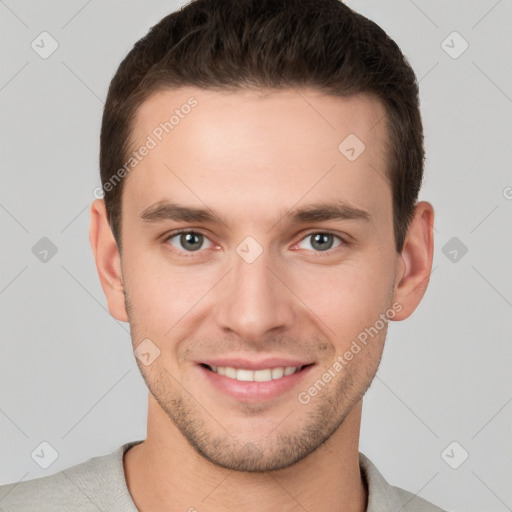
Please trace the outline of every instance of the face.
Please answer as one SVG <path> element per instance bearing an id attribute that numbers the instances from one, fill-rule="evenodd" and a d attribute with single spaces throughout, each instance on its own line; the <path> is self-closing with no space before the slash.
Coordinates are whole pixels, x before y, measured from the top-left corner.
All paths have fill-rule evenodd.
<path id="1" fill-rule="evenodd" d="M 384 108 L 370 96 L 330 97 L 308 88 L 300 91 L 218 92 L 190 88 L 156 93 L 139 108 L 134 128 L 133 149 L 154 145 L 125 178 L 122 203 L 122 278 L 134 349 L 145 342 L 146 363 L 136 360 L 150 391 L 170 421 L 202 456 L 217 465 L 242 471 L 265 471 L 287 467 L 313 452 L 336 431 L 370 385 L 380 362 L 388 322 L 402 307 L 395 294 L 402 261 L 394 246 L 391 187 L 385 176 L 386 166 Z M 175 113 L 172 128 L 163 124 Z"/>

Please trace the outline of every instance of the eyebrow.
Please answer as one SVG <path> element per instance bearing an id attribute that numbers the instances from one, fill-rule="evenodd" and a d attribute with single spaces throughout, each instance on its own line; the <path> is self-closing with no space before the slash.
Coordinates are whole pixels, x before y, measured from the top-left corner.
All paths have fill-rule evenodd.
<path id="1" fill-rule="evenodd" d="M 326 203 L 312 204 L 289 211 L 283 214 L 278 222 L 284 221 L 289 224 L 293 224 L 319 222 L 333 220 L 358 220 L 371 221 L 371 215 L 365 210 L 353 206 L 343 201 L 337 201 L 333 203 Z M 191 223 L 213 223 L 228 224 L 224 218 L 212 209 L 208 208 L 204 208 L 190 207 L 167 201 L 160 201 L 145 209 L 139 216 L 146 223 L 159 223 L 168 220 Z"/>

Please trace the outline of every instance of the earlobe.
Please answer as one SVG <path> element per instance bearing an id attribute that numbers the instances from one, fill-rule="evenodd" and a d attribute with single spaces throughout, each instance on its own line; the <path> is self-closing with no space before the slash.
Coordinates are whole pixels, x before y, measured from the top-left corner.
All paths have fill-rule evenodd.
<path id="1" fill-rule="evenodd" d="M 431 273 L 434 243 L 433 234 L 434 210 L 430 203 L 423 201 L 416 205 L 414 216 L 409 226 L 399 262 L 400 269 L 397 273 L 397 282 L 392 300 L 400 303 L 402 307 L 401 311 L 395 316 L 393 320 L 402 320 L 410 316 L 419 304 L 426 291 Z"/>
<path id="2" fill-rule="evenodd" d="M 91 206 L 91 212 L 89 238 L 102 288 L 105 294 L 109 311 L 113 317 L 120 321 L 128 322 L 128 317 L 125 306 L 124 287 L 120 256 L 116 242 L 109 224 L 104 201 L 101 199 L 96 199 Z"/>

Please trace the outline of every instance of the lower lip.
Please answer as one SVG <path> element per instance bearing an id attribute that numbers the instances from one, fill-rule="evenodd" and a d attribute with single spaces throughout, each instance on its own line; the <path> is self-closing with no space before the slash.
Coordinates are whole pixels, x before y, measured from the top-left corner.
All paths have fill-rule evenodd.
<path id="1" fill-rule="evenodd" d="M 290 375 L 264 382 L 248 381 L 241 381 L 224 376 L 210 370 L 200 365 L 199 368 L 212 385 L 224 393 L 238 400 L 244 400 L 254 402 L 269 400 L 279 396 L 289 391 L 300 383 L 313 367 L 313 364 Z"/>

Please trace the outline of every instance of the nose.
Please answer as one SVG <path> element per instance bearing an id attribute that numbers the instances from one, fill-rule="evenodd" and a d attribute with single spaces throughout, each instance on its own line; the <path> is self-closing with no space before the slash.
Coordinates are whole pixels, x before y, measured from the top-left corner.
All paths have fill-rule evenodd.
<path id="1" fill-rule="evenodd" d="M 296 318 L 296 307 L 294 294 L 287 286 L 284 268 L 270 258 L 268 251 L 263 251 L 261 255 L 254 261 L 250 263 L 235 253 L 233 257 L 233 267 L 226 277 L 220 289 L 220 294 L 217 298 L 216 319 L 220 328 L 226 332 L 236 333 L 243 341 L 258 343 L 258 341 L 268 337 L 271 332 L 275 334 L 279 332 L 288 330 L 294 325 Z"/>

